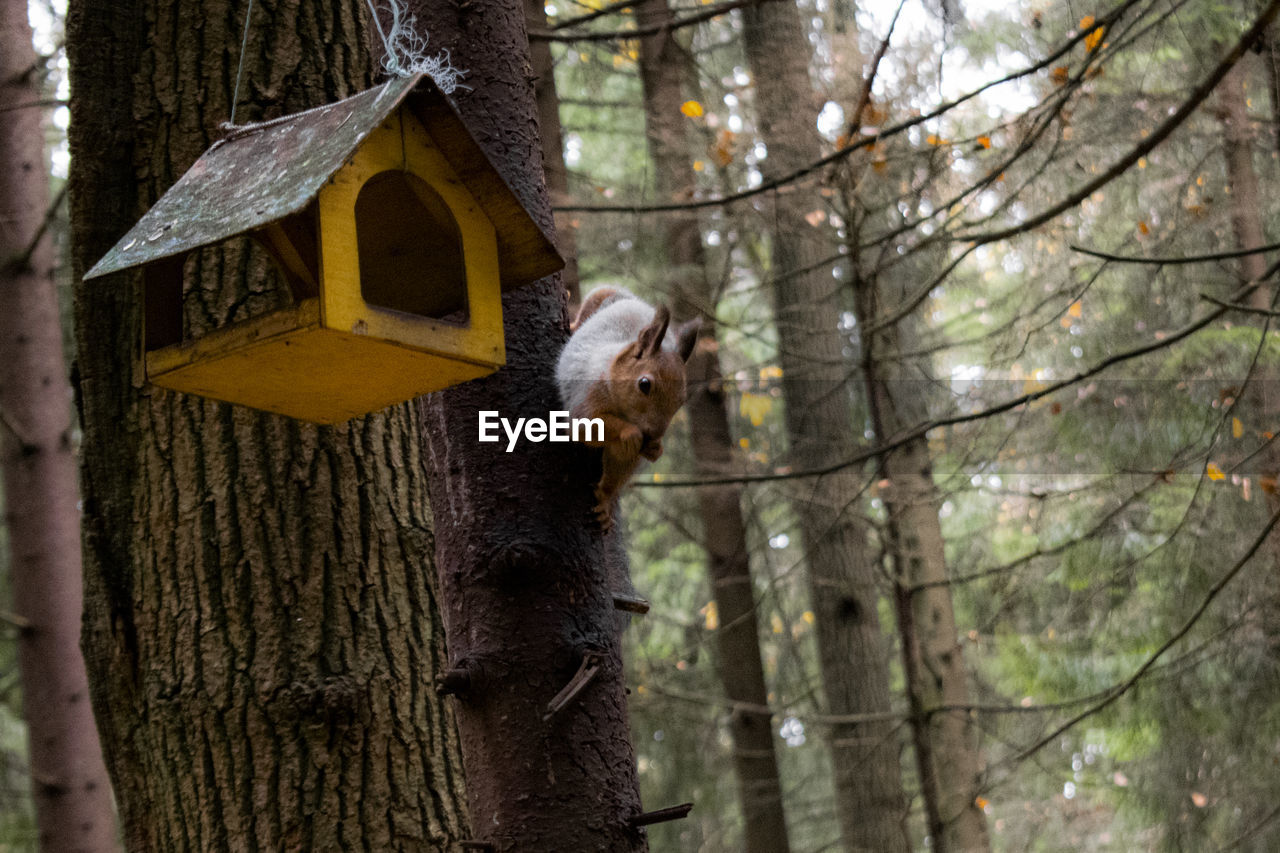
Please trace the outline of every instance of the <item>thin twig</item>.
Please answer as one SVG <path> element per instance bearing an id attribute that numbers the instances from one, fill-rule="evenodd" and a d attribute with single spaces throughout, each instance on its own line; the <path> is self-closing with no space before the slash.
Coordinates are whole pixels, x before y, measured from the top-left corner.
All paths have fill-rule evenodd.
<path id="1" fill-rule="evenodd" d="M 1273 318 L 1280 317 L 1280 311 L 1258 308 L 1247 305 L 1231 302 L 1224 301 L 1204 293 L 1199 294 L 1200 299 L 1233 311 Z"/>
<path id="2" fill-rule="evenodd" d="M 906 0 L 900 0 L 888 27 L 887 31 L 880 43 L 874 55 L 846 133 L 850 138 L 860 131 L 862 115 L 870 102 L 873 84 L 877 74 L 879 66 L 885 55 L 900 15 L 905 5 Z"/>
<path id="3" fill-rule="evenodd" d="M 1187 635 L 1222 591 L 1241 571 L 1260 548 L 1280 520 L 1280 509 L 1271 518 L 1243 555 L 1210 589 L 1201 603 L 1181 627 L 1170 637 L 1137 668 L 1130 677 L 1111 689 L 1103 699 L 1068 720 L 1011 759 L 1012 763 L 1020 762 L 1054 741 L 1077 724 L 1109 706 L 1130 690 L 1155 664 L 1170 648 Z"/>
<path id="4" fill-rule="evenodd" d="M 0 107 L 0 113 L 8 112 L 31 108 L 43 108 L 67 106 L 70 101 L 59 99 L 42 99 L 34 101 Z"/>
<path id="5" fill-rule="evenodd" d="M 935 419 L 920 424 L 895 438 L 827 465 L 807 469 L 779 471 L 763 474 L 672 480 L 634 482 L 633 486 L 648 488 L 675 488 L 775 481 L 828 475 L 848 467 L 864 463 L 922 437 L 934 429 L 978 421 L 1014 410 L 1078 384 L 1117 365 L 1169 347 L 1197 332 L 1232 309 L 1218 307 L 1162 338 L 1107 357 L 1067 378 L 979 411 Z M 1233 303 L 1251 293 L 1280 270 L 1280 263 L 1272 265 L 1263 277 L 1238 289 L 1229 299 Z"/>
<path id="6" fill-rule="evenodd" d="M 67 186 L 65 182 L 49 206 L 41 223 L 24 251 L 7 260 L 4 264 L 5 270 L 18 271 L 27 269 L 38 246 L 56 217 L 57 211 L 67 196 Z"/>
<path id="7" fill-rule="evenodd" d="M 1280 243 L 1274 243 L 1254 248 L 1233 250 L 1207 254 L 1169 257 L 1148 257 L 1130 256 L 1114 254 L 1069 243 L 1069 248 L 1076 252 L 1112 262 L 1123 263 L 1157 265 L 1182 265 L 1234 259 L 1274 251 L 1280 249 Z"/>
<path id="8" fill-rule="evenodd" d="M 590 212 L 651 213 L 691 210 L 730 205 L 776 189 L 801 179 L 830 164 L 936 118 L 996 87 L 1034 74 L 1050 66 L 1089 35 L 1085 33 L 1079 33 L 1040 61 L 985 84 L 953 100 L 940 105 L 930 112 L 900 122 L 871 135 L 851 140 L 844 146 L 806 166 L 750 189 L 709 199 L 678 203 L 595 205 L 566 205 L 552 207 L 556 212 Z M 1132 6 L 1141 0 L 1127 0 L 1100 21 L 1099 25 L 1111 26 Z"/>
<path id="9" fill-rule="evenodd" d="M 530 41 L 540 41 L 566 43 L 611 41 L 632 39 L 656 34 L 664 31 L 677 29 L 701 23 L 740 8 L 771 2 L 778 2 L 782 0 L 729 0 L 709 6 L 698 12 L 675 18 L 669 22 L 628 29 L 594 32 L 581 32 L 573 33 L 561 32 L 556 28 L 545 30 L 530 30 L 529 35 Z"/>
<path id="10" fill-rule="evenodd" d="M 958 234 L 952 239 L 986 244 L 1031 231 L 1077 205 L 1082 201 L 1126 171 L 1166 139 L 1191 116 L 1244 55 L 1260 38 L 1280 10 L 1280 0 L 1273 0 L 1222 60 L 1170 117 L 1104 172 L 1072 193 L 1066 198 L 1016 225 L 991 232 Z"/>

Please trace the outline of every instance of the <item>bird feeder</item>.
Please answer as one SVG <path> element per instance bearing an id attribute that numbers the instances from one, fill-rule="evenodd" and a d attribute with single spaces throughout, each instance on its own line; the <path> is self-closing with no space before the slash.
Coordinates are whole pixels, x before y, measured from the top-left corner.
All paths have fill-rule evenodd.
<path id="1" fill-rule="evenodd" d="M 462 118 L 428 77 L 405 77 L 324 107 L 237 130 L 209 149 L 86 276 L 86 280 L 141 266 L 144 279 L 143 356 L 147 380 L 159 386 L 322 423 L 335 423 L 493 372 L 505 363 L 501 293 L 558 271 L 564 261 L 474 141 Z M 245 235 L 259 242 L 274 260 L 292 296 L 290 305 L 198 335 L 183 333 L 183 266 L 189 252 Z"/>

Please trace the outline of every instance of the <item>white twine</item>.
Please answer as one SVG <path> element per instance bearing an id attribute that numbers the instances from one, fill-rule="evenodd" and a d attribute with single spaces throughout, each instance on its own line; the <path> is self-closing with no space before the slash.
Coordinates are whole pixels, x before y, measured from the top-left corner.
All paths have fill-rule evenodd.
<path id="1" fill-rule="evenodd" d="M 382 66 L 391 75 L 405 77 L 420 73 L 428 74 L 443 93 L 451 94 L 458 88 L 470 88 L 460 81 L 467 71 L 453 67 L 449 51 L 445 48 L 433 56 L 426 54 L 428 36 L 417 32 L 416 16 L 408 14 L 404 0 L 388 0 L 387 4 L 391 17 L 390 31 L 384 31 L 373 0 L 366 0 L 376 29 L 385 49 Z"/>

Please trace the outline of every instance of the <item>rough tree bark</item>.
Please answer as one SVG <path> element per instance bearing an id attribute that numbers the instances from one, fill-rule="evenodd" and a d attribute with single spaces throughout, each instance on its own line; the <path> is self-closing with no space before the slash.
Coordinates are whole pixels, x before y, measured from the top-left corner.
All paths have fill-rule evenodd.
<path id="1" fill-rule="evenodd" d="M 881 458 L 881 476 L 888 486 L 882 493 L 888 515 L 888 551 L 894 566 L 894 580 L 907 690 L 913 712 L 918 770 L 934 850 L 955 853 L 979 853 L 990 849 L 985 817 L 975 798 L 981 782 L 976 728 L 967 710 L 935 711 L 941 706 L 963 706 L 969 703 L 967 674 L 957 632 L 947 570 L 945 546 L 938 514 L 940 502 L 932 475 L 931 459 L 927 443 L 917 438 Z M 884 443 L 927 419 L 922 373 L 913 381 L 904 364 L 893 375 L 885 362 L 886 355 L 915 349 L 908 320 L 863 338 L 862 362 L 873 431 L 878 441 Z M 886 311 L 881 312 L 882 287 L 876 278 L 855 279 L 856 313 L 860 329 L 872 328 L 880 313 L 890 313 L 906 290 L 892 294 Z"/>
<path id="2" fill-rule="evenodd" d="M 79 646 L 82 599 L 79 498 L 69 388 L 63 351 L 53 245 L 48 226 L 52 215 L 41 111 L 31 107 L 41 96 L 26 2 L 0 2 L 0 161 L 0 461 L 10 553 L 10 574 L 29 747 L 29 765 L 41 849 L 48 851 L 108 851 L 116 847 L 110 787 L 90 703 L 87 674 Z"/>
<path id="3" fill-rule="evenodd" d="M 774 305 L 791 461 L 796 468 L 812 468 L 849 455 L 862 428 L 854 422 L 841 333 L 838 290 L 825 265 L 813 266 L 830 251 L 822 231 L 806 222 L 805 215 L 821 205 L 816 193 L 788 190 L 773 197 L 770 239 Z M 877 610 L 878 594 L 874 564 L 867 551 L 867 532 L 857 515 L 859 490 L 855 470 L 847 469 L 798 484 L 793 499 L 806 558 L 820 664 L 828 711 L 832 715 L 885 714 L 891 710 L 888 659 Z M 767 180 L 815 161 L 821 153 L 815 123 L 818 112 L 808 74 L 809 47 L 798 10 L 791 2 L 761 4 L 743 9 L 745 51 L 755 84 L 755 115 L 769 154 L 761 168 Z M 909 850 L 906 801 L 901 784 L 900 748 L 892 722 L 885 719 L 833 725 L 830 735 L 838 814 L 846 849 L 890 853 Z"/>
<path id="4" fill-rule="evenodd" d="M 718 673 L 727 699 L 743 704 L 731 713 L 729 723 L 744 828 L 743 849 L 749 853 L 786 853 L 789 847 L 776 754 L 776 744 L 759 644 L 759 629 L 741 501 L 742 487 L 734 485 L 698 487 L 698 498 L 712 591 L 721 623 L 716 633 L 719 656 Z M 707 275 L 698 216 L 690 211 L 667 214 L 661 230 L 665 249 L 666 289 L 704 317 L 699 344 L 689 362 L 689 396 L 686 406 L 697 475 L 722 477 L 734 471 L 735 449 L 727 415 L 714 321 L 716 298 Z M 681 111 L 685 56 L 667 26 L 673 18 L 666 0 L 643 0 L 636 8 L 637 25 L 642 29 L 657 26 L 656 33 L 640 38 L 639 61 L 644 96 L 646 131 L 659 198 L 671 201 L 696 186 L 685 119 Z"/>
<path id="5" fill-rule="evenodd" d="M 570 199 L 567 168 L 564 157 L 562 128 L 559 113 L 559 102 L 555 79 L 553 55 L 550 42 L 545 40 L 532 40 L 529 47 L 534 78 L 535 98 L 540 134 L 543 168 L 548 192 L 553 205 L 567 204 Z M 557 247 L 566 263 L 560 275 L 571 306 L 580 304 L 581 299 L 576 248 L 576 214 L 558 212 L 554 215 Z M 526 28 L 544 30 L 547 25 L 545 0 L 525 0 Z"/>
<path id="6" fill-rule="evenodd" d="M 416 409 L 410 404 L 328 429 L 145 386 L 139 373 L 139 276 L 125 274 L 76 286 L 79 386 L 84 433 L 86 606 L 84 646 L 128 850 L 366 849 L 423 851 L 447 849 L 466 836 L 458 746 L 450 714 L 431 688 L 431 675 L 442 666 L 443 635 L 436 607 L 430 523 Z M 153 0 L 72 0 L 66 25 L 72 78 L 71 187 L 74 265 L 79 274 L 101 255 L 216 137 L 216 125 L 227 118 L 246 4 L 221 0 L 175 4 Z M 348 96 L 372 81 L 359 4 L 260 2 L 254 4 L 239 120 L 279 115 Z M 223 323 L 239 303 L 264 289 L 266 267 L 256 256 L 229 249 L 203 254 L 189 273 L 186 323 Z"/>
<path id="7" fill-rule="evenodd" d="M 622 621 L 611 604 L 616 585 L 603 537 L 590 520 L 593 481 L 599 477 L 598 453 L 566 443 L 530 444 L 511 454 L 498 444 L 475 441 L 478 410 L 497 410 L 506 418 L 538 416 L 559 407 L 553 366 L 567 335 L 564 290 L 557 275 L 504 296 L 507 366 L 492 376 L 430 396 L 425 402 L 431 487 L 438 531 L 437 555 L 452 669 L 445 686 L 456 693 L 470 806 L 478 839 L 499 851 L 640 851 L 647 848 L 644 833 L 630 822 L 640 811 L 638 780 L 629 735 L 620 639 Z M 433 46 L 449 49 L 456 65 L 467 70 L 468 87 L 455 100 L 480 143 L 534 217 L 550 234 L 554 225 L 543 182 L 523 3 L 518 0 L 472 0 L 459 6 L 424 1 L 411 6 Z M 586 686 L 571 697 L 560 692 L 570 684 Z"/>

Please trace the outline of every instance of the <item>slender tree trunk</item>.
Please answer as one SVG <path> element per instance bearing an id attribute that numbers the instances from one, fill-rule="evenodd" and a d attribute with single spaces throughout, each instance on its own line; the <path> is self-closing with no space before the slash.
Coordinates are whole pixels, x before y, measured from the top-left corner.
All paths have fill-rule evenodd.
<path id="1" fill-rule="evenodd" d="M 0 2 L 0 161 L 0 464 L 9 541 L 13 610 L 19 629 L 18 661 L 22 675 L 24 716 L 28 725 L 29 762 L 41 850 L 50 851 L 108 851 L 116 847 L 111 791 L 90 704 L 87 675 L 79 646 L 82 591 L 77 475 L 68 384 L 54 276 L 54 252 L 47 226 L 52 216 L 40 110 L 28 107 L 41 98 L 26 2 Z"/>
<path id="2" fill-rule="evenodd" d="M 793 466 L 801 469 L 821 466 L 851 454 L 861 427 L 854 422 L 840 322 L 839 292 L 826 267 L 795 275 L 831 252 L 822 231 L 806 222 L 805 215 L 822 204 L 816 193 L 791 189 L 774 197 L 770 271 L 778 277 L 772 290 L 783 378 L 787 429 Z M 888 657 L 877 611 L 878 595 L 874 563 L 867 551 L 867 531 L 858 517 L 859 490 L 855 470 L 843 470 L 798 485 L 794 501 L 808 568 L 821 668 L 829 713 L 836 715 L 885 714 L 891 710 Z M 762 168 L 767 178 L 785 174 L 819 158 L 820 143 L 814 123 L 818 112 L 808 74 L 808 44 L 797 8 L 789 3 L 769 3 L 743 9 L 745 51 L 755 81 L 755 115 L 769 154 Z M 894 724 L 885 720 L 833 725 L 831 740 L 838 814 L 847 850 L 887 852 L 908 850 L 907 807 L 901 784 L 900 749 Z"/>
<path id="3" fill-rule="evenodd" d="M 730 717 L 734 768 L 738 782 L 744 829 L 743 848 L 748 853 L 785 853 L 789 848 L 771 713 L 767 713 L 768 696 L 759 647 L 759 629 L 739 486 L 700 486 L 698 497 L 712 590 L 721 623 L 717 631 L 720 679 L 727 699 L 763 710 L 735 710 Z M 704 322 L 698 347 L 689 362 L 689 398 L 686 404 L 697 474 L 722 477 L 734 469 L 734 447 L 726 409 L 715 330 L 715 296 L 705 272 L 705 257 L 696 213 L 670 213 L 663 227 L 668 290 L 702 313 Z M 639 60 L 644 96 L 647 135 L 660 198 L 670 200 L 695 186 L 684 115 L 680 111 L 685 63 L 670 30 L 665 28 L 640 39 Z M 639 27 L 668 24 L 673 19 L 666 0 L 642 0 L 636 11 Z"/>
<path id="4" fill-rule="evenodd" d="M 540 135 L 543 166 L 548 194 L 553 205 L 567 204 L 570 199 L 567 167 L 564 159 L 563 138 L 555 76 L 554 60 L 550 42 L 543 40 L 530 41 L 529 49 L 534 77 L 535 97 Z M 576 214 L 556 213 L 554 217 L 558 250 L 565 260 L 565 268 L 560 272 L 563 285 L 567 291 L 570 305 L 580 305 L 581 298 L 576 248 Z M 530 29 L 545 29 L 547 25 L 545 0 L 525 0 L 526 26 Z"/>
<path id="5" fill-rule="evenodd" d="M 1254 248 L 1267 244 L 1262 217 L 1261 191 L 1254 163 L 1255 133 L 1249 115 L 1245 88 L 1249 64 L 1247 59 L 1237 64 L 1220 83 L 1217 92 L 1217 114 L 1221 125 L 1232 223 L 1238 249 Z M 1274 364 L 1264 359 L 1255 369 L 1244 392 L 1241 409 L 1242 418 L 1267 426 L 1252 431 L 1259 432 L 1280 420 L 1280 384 L 1273 372 Z M 1257 455 L 1255 463 L 1258 478 L 1269 510 L 1274 512 L 1280 509 L 1280 447 L 1269 441 Z M 1266 275 L 1267 257 L 1259 253 L 1240 257 L 1240 276 L 1243 281 L 1259 281 Z M 1272 286 L 1264 285 L 1253 291 L 1248 301 L 1253 308 L 1274 311 Z M 1267 542 L 1273 559 L 1280 565 L 1280 534 L 1273 533 Z M 1275 319 L 1269 325 L 1274 329 Z"/>
<path id="6" fill-rule="evenodd" d="M 881 477 L 890 485 L 882 494 L 888 514 L 888 549 L 895 568 L 896 597 L 907 691 L 913 714 L 919 777 L 934 850 L 967 853 L 991 849 L 984 814 L 976 802 L 981 764 L 977 751 L 977 735 L 969 714 L 964 710 L 936 711 L 940 706 L 963 706 L 969 703 L 967 675 L 957 633 L 947 571 L 945 546 L 938 514 L 939 504 L 927 442 L 915 439 L 882 458 Z M 864 335 L 862 356 L 873 430 L 878 441 L 884 443 L 927 419 L 920 381 L 892 377 L 881 354 L 913 349 L 908 318 L 899 326 Z M 879 317 L 880 289 L 877 280 L 859 278 L 856 285 L 858 327 L 868 330 Z"/>
<path id="7" fill-rule="evenodd" d="M 325 429 L 143 385 L 139 370 L 139 276 L 124 274 L 77 287 L 78 346 L 84 445 L 86 587 L 85 648 L 128 850 L 444 850 L 466 836 L 458 745 L 450 714 L 430 686 L 444 655 L 432 560 L 433 542 L 415 407 L 408 405 Z M 73 0 L 66 23 L 72 79 L 72 219 L 75 268 L 83 272 L 215 139 L 217 124 L 226 119 L 247 3 L 218 0 L 174 4 L 149 0 Z M 239 121 L 275 116 L 348 96 L 370 82 L 365 23 L 356 4 L 287 4 L 258 0 L 250 26 Z M 218 324 L 267 280 L 265 262 L 230 248 L 201 254 L 188 276 L 187 323 Z"/>
<path id="8" fill-rule="evenodd" d="M 1230 195 L 1231 218 L 1238 246 L 1242 248 L 1258 247 L 1266 243 L 1260 214 L 1261 202 L 1258 178 L 1253 162 L 1254 134 L 1248 111 L 1245 90 L 1249 62 L 1241 61 L 1227 75 L 1218 86 L 1218 115 L 1222 126 L 1224 151 Z M 1264 254 L 1252 254 L 1240 258 L 1241 273 L 1246 280 L 1260 279 L 1265 273 L 1267 264 Z M 1254 290 L 1249 303 L 1254 307 L 1267 309 L 1271 307 L 1270 289 L 1264 286 Z"/>
<path id="9" fill-rule="evenodd" d="M 567 332 L 564 291 L 558 275 L 504 296 L 507 366 L 492 376 L 430 396 L 425 403 L 431 483 L 439 535 L 437 554 L 453 670 L 448 688 L 459 694 L 458 713 L 471 809 L 478 838 L 499 851 L 640 851 L 647 848 L 644 832 L 630 823 L 640 812 L 638 781 L 629 734 L 618 615 L 611 601 L 621 579 L 590 514 L 593 481 L 599 477 L 598 452 L 573 444 L 528 444 L 518 453 L 475 441 L 478 410 L 496 410 L 508 418 L 540 416 L 560 407 L 553 369 Z M 467 90 L 455 100 L 477 139 L 525 205 L 548 233 L 554 225 L 543 182 L 523 4 L 517 0 L 475 0 L 461 7 L 421 1 L 412 8 L 433 45 L 449 49 L 456 64 L 468 70 Z"/>

